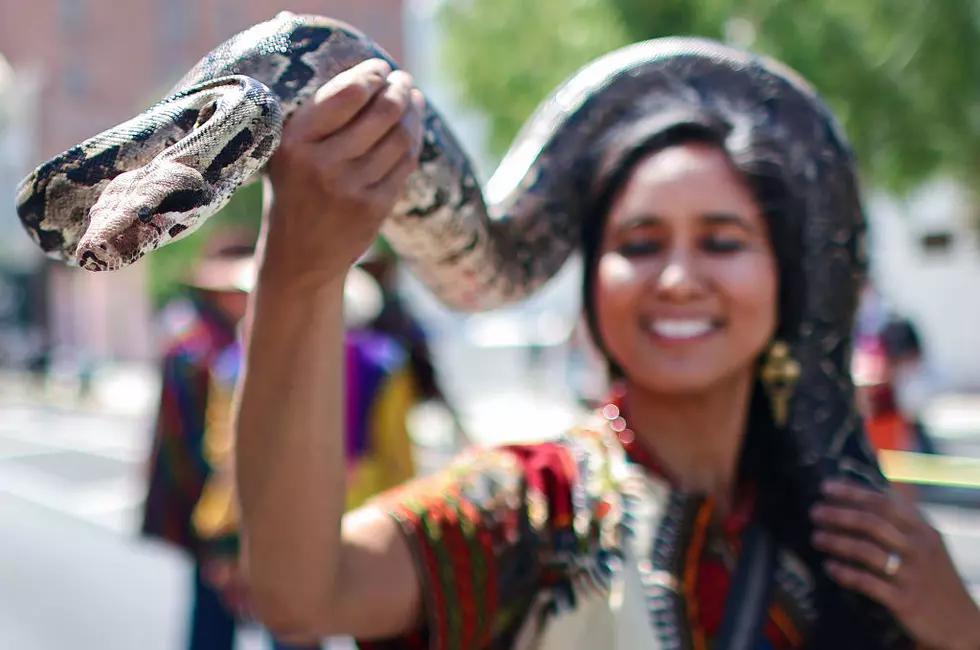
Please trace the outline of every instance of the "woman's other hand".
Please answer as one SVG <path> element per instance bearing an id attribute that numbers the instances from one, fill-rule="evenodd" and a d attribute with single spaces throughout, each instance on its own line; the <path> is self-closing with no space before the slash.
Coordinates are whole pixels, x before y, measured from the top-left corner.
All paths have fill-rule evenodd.
<path id="1" fill-rule="evenodd" d="M 838 479 L 830 479 L 822 487 L 825 500 L 814 507 L 811 514 L 816 527 L 813 544 L 833 558 L 826 562 L 827 575 L 843 586 L 867 596 L 888 607 L 920 645 L 939 649 L 980 649 L 980 611 L 957 571 L 940 533 L 927 522 L 915 506 L 897 494 L 886 494 Z"/>

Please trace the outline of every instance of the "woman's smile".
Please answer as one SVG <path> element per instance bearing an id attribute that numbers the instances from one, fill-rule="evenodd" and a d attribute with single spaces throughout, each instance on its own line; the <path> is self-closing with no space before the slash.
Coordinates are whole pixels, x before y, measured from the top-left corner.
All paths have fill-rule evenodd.
<path id="1" fill-rule="evenodd" d="M 651 338 L 657 344 L 665 344 L 694 343 L 703 341 L 720 331 L 722 327 L 721 321 L 715 318 L 690 316 L 692 317 L 658 317 L 641 319 L 641 327 Z"/>

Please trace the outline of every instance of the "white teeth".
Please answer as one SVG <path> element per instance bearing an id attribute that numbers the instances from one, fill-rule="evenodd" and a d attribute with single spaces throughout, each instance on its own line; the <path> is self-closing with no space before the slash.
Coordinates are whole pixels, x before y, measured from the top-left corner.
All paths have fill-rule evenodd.
<path id="1" fill-rule="evenodd" d="M 650 330 L 655 334 L 664 338 L 681 339 L 694 338 L 705 334 L 709 332 L 714 328 L 712 324 L 709 320 L 658 320 L 650 323 Z"/>

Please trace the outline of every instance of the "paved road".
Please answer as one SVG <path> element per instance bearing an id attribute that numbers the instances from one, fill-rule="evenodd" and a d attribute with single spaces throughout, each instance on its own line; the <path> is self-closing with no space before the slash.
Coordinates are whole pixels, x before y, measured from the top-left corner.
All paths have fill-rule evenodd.
<path id="1" fill-rule="evenodd" d="M 146 444 L 132 421 L 11 407 L 0 410 L 0 647 L 30 650 L 53 650 L 57 648 L 143 648 L 150 650 L 178 648 L 187 567 L 177 555 L 155 546 L 135 544 L 129 536 L 138 497 L 138 468 Z"/>
<path id="2" fill-rule="evenodd" d="M 143 490 L 141 471 L 146 448 L 145 425 L 138 420 L 26 408 L 0 407 L 0 648 L 23 650 L 97 649 L 102 650 L 174 650 L 182 647 L 190 569 L 185 559 L 168 547 L 136 539 L 135 533 Z M 264 638 L 256 629 L 241 634 L 241 650 L 256 650 L 265 647 Z"/>
<path id="3" fill-rule="evenodd" d="M 0 377 L 0 649 L 23 650 L 97 649 L 102 650 L 173 650 L 181 647 L 190 568 L 183 558 L 167 548 L 136 540 L 135 533 L 143 491 L 142 467 L 149 445 L 146 403 L 157 391 L 138 374 L 127 373 L 97 385 L 95 399 L 72 410 L 53 408 L 51 403 L 72 404 L 70 387 L 58 386 L 44 399 L 37 399 L 41 392 L 17 378 Z M 461 365 L 479 365 L 483 380 L 466 379 L 466 372 L 446 378 L 461 397 L 467 421 L 478 421 L 475 431 L 488 441 L 554 435 L 568 418 L 564 408 L 539 390 L 548 405 L 528 415 L 516 386 L 529 377 L 509 375 L 522 355 L 494 350 L 481 357 L 457 358 Z M 430 419 L 419 423 L 432 447 L 419 450 L 424 470 L 439 466 L 448 456 L 439 446 L 445 442 Z M 255 631 L 242 634 L 240 648 L 251 650 L 265 647 L 264 638 Z M 515 390 L 483 400 L 496 386 L 507 385 Z M 541 385 L 559 385 L 560 377 L 541 377 Z"/>
<path id="4" fill-rule="evenodd" d="M 147 650 L 173 650 L 181 647 L 180 636 L 184 599 L 183 585 L 189 580 L 186 566 L 175 556 L 158 548 L 137 546 L 111 531 L 15 497 L 0 495 L 0 647 L 28 650 L 53 650 L 65 648 L 120 650 L 139 648 Z"/>

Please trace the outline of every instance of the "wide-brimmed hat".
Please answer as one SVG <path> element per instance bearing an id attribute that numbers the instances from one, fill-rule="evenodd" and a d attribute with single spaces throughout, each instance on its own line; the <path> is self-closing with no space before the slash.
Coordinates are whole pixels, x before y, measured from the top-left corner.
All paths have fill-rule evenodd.
<path id="1" fill-rule="evenodd" d="M 344 296 L 344 318 L 345 326 L 351 328 L 362 327 L 377 319 L 384 307 L 384 295 L 381 286 L 369 273 L 355 266 L 349 270 L 345 281 Z M 253 290 L 257 276 L 256 262 L 254 258 L 240 260 L 216 270 L 216 279 L 220 279 L 227 286 L 233 286 L 235 290 L 249 293 Z"/>
<path id="2" fill-rule="evenodd" d="M 253 259 L 255 254 L 257 234 L 253 230 L 236 228 L 221 231 L 211 236 L 205 244 L 198 261 L 186 281 L 187 285 L 203 290 L 221 292 L 249 292 L 253 285 L 254 266 Z"/>
<path id="3" fill-rule="evenodd" d="M 370 273 L 354 265 L 349 271 L 345 281 L 344 298 L 344 321 L 346 326 L 352 328 L 366 326 L 380 315 L 384 307 L 384 293 L 380 285 Z"/>

